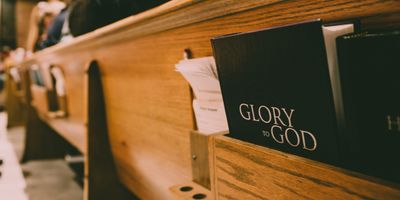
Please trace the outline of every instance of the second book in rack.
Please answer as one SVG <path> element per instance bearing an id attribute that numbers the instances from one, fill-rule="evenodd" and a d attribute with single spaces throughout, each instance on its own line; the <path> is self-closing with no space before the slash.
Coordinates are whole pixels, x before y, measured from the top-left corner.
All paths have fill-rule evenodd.
<path id="1" fill-rule="evenodd" d="M 337 38 L 337 44 L 340 74 L 343 95 L 344 129 L 340 131 L 341 135 L 341 140 L 344 144 L 346 152 L 345 157 L 348 161 L 349 168 L 360 172 L 400 183 L 400 162 L 398 159 L 400 155 L 400 145 L 398 144 L 400 139 L 400 96 L 398 86 L 400 86 L 400 30 L 395 31 L 375 32 L 365 32 L 358 34 L 349 34 Z"/>

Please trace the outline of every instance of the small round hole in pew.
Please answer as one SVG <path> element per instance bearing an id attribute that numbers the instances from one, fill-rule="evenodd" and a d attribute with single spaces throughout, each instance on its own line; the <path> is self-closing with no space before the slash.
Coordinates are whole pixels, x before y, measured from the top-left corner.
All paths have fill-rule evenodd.
<path id="1" fill-rule="evenodd" d="M 205 194 L 195 194 L 193 197 L 193 199 L 203 199 L 207 197 Z"/>
<path id="2" fill-rule="evenodd" d="M 184 192 L 191 191 L 193 188 L 189 186 L 186 186 L 179 189 Z"/>
<path id="3" fill-rule="evenodd" d="M 0 165 L 4 164 L 3 163 L 3 160 L 1 158 L 0 160 Z"/>

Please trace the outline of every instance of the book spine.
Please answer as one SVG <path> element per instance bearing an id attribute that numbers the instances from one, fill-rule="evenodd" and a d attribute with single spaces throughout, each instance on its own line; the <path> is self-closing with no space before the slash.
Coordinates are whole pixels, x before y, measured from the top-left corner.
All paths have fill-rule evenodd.
<path id="1" fill-rule="evenodd" d="M 340 125 L 343 127 L 339 132 L 340 142 L 341 155 L 343 155 L 345 160 L 344 160 L 347 165 L 351 165 L 356 162 L 355 158 L 356 158 L 360 155 L 360 151 L 357 128 L 353 125 L 355 120 L 355 116 L 353 110 L 353 101 L 351 93 L 352 93 L 352 89 L 350 83 L 350 79 L 353 78 L 349 76 L 348 70 L 350 66 L 348 59 L 352 54 L 348 50 L 348 35 L 343 37 L 338 37 L 336 40 L 340 79 L 342 95 L 343 105 L 344 120 L 340 121 L 345 124 Z"/>
<path id="2" fill-rule="evenodd" d="M 213 52 L 213 55 L 215 60 L 218 76 L 218 80 L 219 80 L 222 97 L 223 103 L 228 125 L 228 127 L 231 127 L 232 120 L 230 118 L 231 114 L 230 116 L 229 109 L 226 108 L 227 104 L 228 105 L 224 97 L 222 88 L 223 81 L 221 79 L 221 75 L 220 77 L 221 71 L 219 66 L 221 66 L 219 57 L 218 56 L 218 52 L 215 46 L 215 42 L 212 37 L 211 39 L 211 43 Z"/>

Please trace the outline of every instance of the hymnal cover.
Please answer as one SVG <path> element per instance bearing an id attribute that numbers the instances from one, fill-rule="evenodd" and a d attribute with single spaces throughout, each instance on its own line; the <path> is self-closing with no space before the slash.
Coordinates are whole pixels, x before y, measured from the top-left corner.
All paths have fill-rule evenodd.
<path id="1" fill-rule="evenodd" d="M 399 92 L 400 80 L 400 31 L 388 31 L 390 32 L 362 33 L 345 35 L 337 38 L 337 46 L 340 74 L 343 96 L 345 131 L 341 132 L 341 136 L 347 150 L 347 158 L 351 163 L 350 167 L 354 170 L 400 183 L 400 161 L 398 160 L 400 156 L 400 96 Z"/>
<path id="2" fill-rule="evenodd" d="M 219 76 L 221 89 L 229 126 L 230 136 L 245 141 L 328 163 L 335 164 L 338 159 L 337 136 L 337 126 L 324 41 L 320 20 L 314 20 L 290 25 L 249 32 L 217 37 L 211 39 Z"/>

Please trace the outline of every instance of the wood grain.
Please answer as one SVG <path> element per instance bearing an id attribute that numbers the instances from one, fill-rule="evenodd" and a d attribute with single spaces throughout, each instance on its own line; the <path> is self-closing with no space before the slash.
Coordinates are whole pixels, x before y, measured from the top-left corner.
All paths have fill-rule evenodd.
<path id="1" fill-rule="evenodd" d="M 188 133 L 192 126 L 188 84 L 178 73 L 173 70 L 174 62 L 182 57 L 181 49 L 175 54 L 165 49 L 171 46 L 160 43 L 158 45 L 146 43 L 139 41 L 133 42 L 125 42 L 126 46 L 123 51 L 119 50 L 119 45 L 109 46 L 96 54 L 101 72 L 105 99 L 107 117 L 111 146 L 121 181 L 138 196 L 143 199 L 169 199 L 168 187 L 191 180 L 190 142 Z M 116 57 L 108 56 L 110 51 L 121 52 Z M 153 41 L 153 38 L 146 38 Z"/>
<path id="2" fill-rule="evenodd" d="M 88 67 L 86 77 L 87 83 L 85 89 L 87 96 L 86 102 L 88 106 L 87 117 L 87 135 L 88 141 L 87 145 L 88 151 L 86 155 L 85 172 L 87 179 L 85 187 L 85 199 L 94 200 L 107 200 L 111 199 L 128 200 L 138 199 L 119 182 L 116 171 L 113 158 L 111 152 L 109 141 L 107 124 L 102 86 L 99 69 L 96 61 L 92 61 Z"/>
<path id="3" fill-rule="evenodd" d="M 263 28 L 312 19 L 321 18 L 327 22 L 342 20 L 347 19 L 360 18 L 364 27 L 373 28 L 389 28 L 398 26 L 399 23 L 398 16 L 399 3 L 395 0 L 384 1 L 376 0 L 357 1 L 355 0 L 339 1 L 329 0 L 319 0 L 309 1 L 305 3 L 299 0 L 295 1 L 269 0 L 236 1 L 234 0 L 214 1 L 210 0 L 206 1 L 194 0 L 175 0 L 143 13 L 130 17 L 77 38 L 73 42 L 62 44 L 46 49 L 36 55 L 40 56 L 56 53 L 70 53 L 78 50 L 85 50 L 113 43 L 116 43 L 164 31 L 194 24 L 200 22 L 221 18 L 234 14 L 242 15 L 242 12 L 249 10 L 248 15 L 243 17 L 246 23 L 238 21 L 237 25 L 242 27 L 261 23 L 269 24 Z M 266 8 L 258 17 L 252 9 L 259 9 Z M 371 20 L 378 21 L 386 21 L 389 23 L 375 23 L 370 27 Z"/>
<path id="4" fill-rule="evenodd" d="M 77 38 L 73 42 L 60 44 L 37 53 L 33 58 L 19 65 L 23 69 L 35 63 L 49 63 L 59 65 L 64 71 L 66 80 L 69 120 L 85 125 L 84 84 L 85 63 L 97 60 L 102 82 L 110 146 L 120 181 L 141 199 L 171 199 L 167 189 L 172 186 L 192 180 L 192 173 L 189 132 L 193 127 L 191 101 L 188 83 L 179 73 L 174 71 L 174 65 L 182 59 L 182 50 L 189 48 L 194 58 L 213 55 L 209 38 L 232 33 L 249 31 L 319 18 L 326 22 L 360 18 L 363 27 L 374 28 L 391 28 L 400 25 L 399 17 L 400 5 L 396 0 L 381 1 L 377 0 L 367 0 L 363 1 L 351 0 L 272 1 L 266 0 L 259 1 L 255 0 L 248 1 L 226 0 L 217 1 L 209 0 L 173 0 L 159 7 L 123 20 Z"/>
<path id="5" fill-rule="evenodd" d="M 23 97 L 25 94 L 24 88 L 23 90 L 22 86 L 22 82 L 17 82 L 12 79 L 12 77 L 9 72 L 11 68 L 7 68 L 6 71 L 6 82 L 5 87 L 7 95 L 6 97 L 7 121 L 7 127 L 18 126 L 24 125 L 23 124 L 23 107 L 26 106 L 24 101 L 23 103 Z"/>
<path id="6" fill-rule="evenodd" d="M 40 119 L 53 129 L 58 134 L 75 147 L 83 154 L 84 154 L 88 153 L 87 152 L 86 126 L 85 128 L 84 124 L 78 123 L 76 121 L 72 121 L 68 118 L 50 118 L 47 116 L 41 113 L 39 113 L 39 115 Z"/>
<path id="7" fill-rule="evenodd" d="M 44 51 L 44 52 L 52 50 L 56 52 L 61 51 L 75 51 L 77 46 L 73 44 L 80 43 L 79 48 L 93 48 L 97 46 L 124 41 L 124 40 L 131 39 L 167 30 L 203 21 L 210 19 L 247 10 L 277 2 L 283 0 L 259 0 L 243 1 L 239 2 L 234 0 L 218 1 L 182 0 L 175 0 L 148 11 L 125 19 L 105 27 L 101 28 L 83 36 L 81 36 L 71 43 L 58 45 L 57 47 L 50 48 Z M 109 37 L 111 33 L 113 37 Z"/>
<path id="8" fill-rule="evenodd" d="M 85 63 L 79 60 L 74 60 L 73 62 L 69 62 L 63 65 L 69 67 L 64 72 L 66 76 L 67 98 L 68 109 L 69 116 L 66 118 L 49 118 L 48 111 L 48 94 L 52 92 L 31 84 L 30 78 L 28 70 L 32 63 L 33 62 L 27 62 L 19 64 L 20 69 L 23 74 L 25 88 L 30 88 L 30 90 L 26 90 L 25 98 L 24 102 L 27 102 L 25 110 L 27 117 L 27 138 L 35 138 L 34 140 L 27 139 L 26 143 L 29 147 L 40 146 L 44 149 L 50 148 L 51 149 L 58 148 L 52 146 L 60 143 L 61 150 L 56 157 L 64 157 L 70 147 L 70 144 L 78 149 L 81 153 L 85 154 L 87 150 L 86 130 L 84 120 L 84 111 L 83 107 L 84 103 L 83 80 L 84 71 L 83 67 Z M 46 154 L 53 154 L 50 152 L 59 152 L 55 150 L 47 152 L 38 147 L 36 151 L 29 148 L 25 152 L 26 155 L 32 155 L 26 157 L 25 160 L 42 158 L 47 158 Z M 52 103 L 57 104 L 57 99 L 53 90 Z M 39 111 L 38 113 L 33 106 L 34 104 Z M 41 131 L 44 135 L 42 136 L 38 135 Z M 44 126 L 43 128 L 39 128 L 39 126 Z M 34 151 L 38 153 L 30 153 Z"/>
<path id="9" fill-rule="evenodd" d="M 210 190 L 211 189 L 210 180 L 210 176 L 208 156 L 208 146 L 207 135 L 199 132 L 197 131 L 192 131 L 194 130 L 190 131 L 190 142 L 192 161 L 191 160 L 192 166 L 192 177 L 193 181 Z"/>
<path id="10" fill-rule="evenodd" d="M 24 102 L 27 102 L 25 108 L 24 112 L 25 118 L 24 122 L 26 131 L 25 146 L 22 162 L 37 159 L 45 159 L 64 158 L 64 157 L 70 148 L 70 144 L 62 137 L 56 132 L 52 129 L 43 121 L 39 119 L 38 113 L 35 108 L 31 105 L 32 97 L 31 93 L 29 89 L 31 84 L 29 72 L 25 70 L 21 72 L 23 83 L 22 81 L 23 88 L 25 88 Z"/>
<path id="11" fill-rule="evenodd" d="M 381 180 L 322 163 L 274 150 L 244 142 L 224 136 L 210 136 L 209 141 L 210 146 L 213 150 L 213 154 L 210 161 L 214 169 L 214 173 L 212 178 L 215 184 L 213 194 L 215 200 L 222 199 L 400 199 L 400 185 Z"/>
<path id="12" fill-rule="evenodd" d="M 33 84 L 31 84 L 30 89 L 32 93 L 32 99 L 31 103 L 38 111 L 44 115 L 46 115 L 50 113 L 50 111 L 54 111 L 58 109 L 58 105 L 56 98 L 56 94 L 54 90 L 52 91 L 48 90 L 44 87 Z"/>

